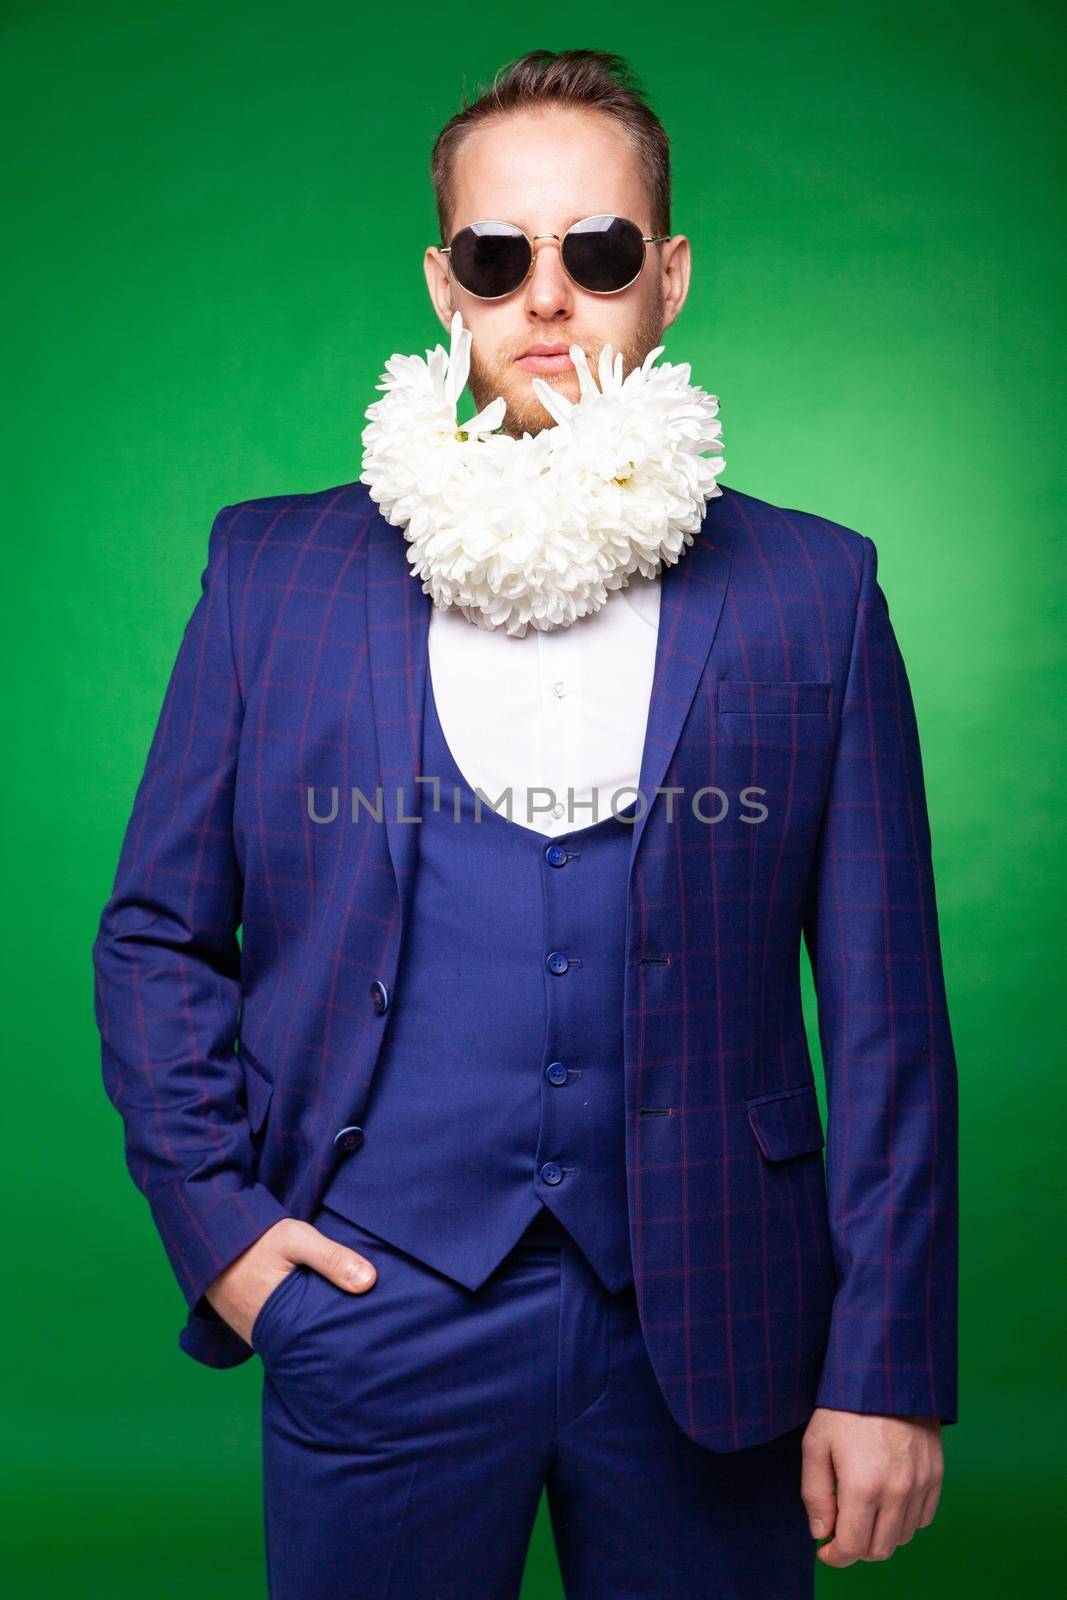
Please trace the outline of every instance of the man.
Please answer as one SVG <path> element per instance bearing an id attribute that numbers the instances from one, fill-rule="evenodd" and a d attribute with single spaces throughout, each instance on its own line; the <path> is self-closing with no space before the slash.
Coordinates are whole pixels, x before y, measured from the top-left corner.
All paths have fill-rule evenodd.
<path id="1" fill-rule="evenodd" d="M 697 536 L 653 574 L 631 559 L 568 621 L 550 574 L 506 590 L 499 574 L 512 529 L 492 530 L 479 592 L 439 552 L 452 502 L 424 493 L 420 575 L 400 534 L 363 484 L 228 505 L 214 519 L 202 592 L 178 655 L 94 950 L 106 1089 L 125 1120 L 128 1156 L 189 1305 L 182 1348 L 216 1368 L 263 1358 L 266 1552 L 274 1597 L 516 1595 L 543 1486 L 568 1595 L 810 1596 L 815 1565 L 883 1559 L 933 1518 L 942 1476 L 941 1425 L 956 1418 L 956 1074 L 944 990 L 921 763 L 912 700 L 867 536 L 726 488 L 709 495 Z M 529 54 L 441 133 L 433 158 L 442 243 L 426 250 L 426 283 L 442 326 L 471 330 L 469 388 L 478 407 L 505 400 L 504 434 L 481 441 L 518 474 L 553 421 L 543 396 L 580 400 L 573 346 L 592 365 L 608 345 L 636 369 L 682 310 L 691 277 L 688 240 L 670 233 L 667 138 L 616 56 L 577 51 Z M 826 1152 L 800 1005 L 800 938 L 812 957 L 827 1088 Z M 549 804 L 519 821 L 476 803 L 514 776 L 520 796 L 549 774 Z M 630 783 L 648 802 L 574 817 L 562 791 L 580 805 Z"/>

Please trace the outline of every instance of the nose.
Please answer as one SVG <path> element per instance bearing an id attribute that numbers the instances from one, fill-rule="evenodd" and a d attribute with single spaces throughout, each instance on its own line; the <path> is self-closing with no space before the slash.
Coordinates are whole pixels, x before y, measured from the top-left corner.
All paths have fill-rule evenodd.
<path id="1" fill-rule="evenodd" d="M 553 234 L 533 235 L 534 264 L 526 283 L 526 295 L 529 309 L 540 318 L 547 318 L 570 312 L 573 305 L 573 285 L 562 264 L 559 238 Z"/>

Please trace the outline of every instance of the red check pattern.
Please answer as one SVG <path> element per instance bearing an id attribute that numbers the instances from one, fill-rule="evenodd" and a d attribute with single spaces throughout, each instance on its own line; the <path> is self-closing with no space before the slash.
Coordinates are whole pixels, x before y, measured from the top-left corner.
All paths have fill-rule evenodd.
<path id="1" fill-rule="evenodd" d="M 630 859 L 624 1078 L 631 1241 L 642 1328 L 664 1397 L 682 1428 L 711 1449 L 732 1450 L 782 1433 L 820 1405 L 956 1419 L 956 1071 L 944 989 L 921 758 L 911 693 L 878 578 L 874 543 L 846 527 L 724 488 L 682 560 L 664 573 L 653 689 Z M 362 1117 L 388 1017 L 373 1006 L 372 981 L 403 995 L 402 939 L 416 854 L 422 719 L 429 601 L 407 566 L 402 535 L 383 521 L 360 483 L 225 507 L 214 520 L 201 590 L 171 675 L 93 950 L 105 1089 L 122 1117 L 130 1175 L 146 1197 L 189 1309 L 181 1345 L 210 1366 L 235 1365 L 252 1353 L 202 1297 L 211 1279 L 282 1215 L 312 1216 L 339 1155 L 333 1134 Z M 825 1144 L 801 1010 L 798 957 L 804 939 L 815 971 L 828 1117 Z M 338 790 L 338 817 L 327 827 L 308 816 L 309 787 L 323 816 Z"/>

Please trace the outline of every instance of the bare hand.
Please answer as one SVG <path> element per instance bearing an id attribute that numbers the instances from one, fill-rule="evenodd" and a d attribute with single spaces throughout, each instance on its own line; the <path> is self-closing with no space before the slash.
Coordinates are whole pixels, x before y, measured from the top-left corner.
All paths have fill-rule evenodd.
<path id="1" fill-rule="evenodd" d="M 879 1561 L 888 1559 L 898 1545 L 909 1542 L 915 1530 L 932 1522 L 944 1476 L 940 1419 L 864 1414 L 816 1407 L 803 1437 L 802 1495 L 813 1537 L 826 1539 L 816 1554 L 830 1567 L 845 1567 L 859 1560 Z"/>
<path id="2" fill-rule="evenodd" d="M 271 1227 L 209 1284 L 205 1296 L 214 1309 L 247 1343 L 258 1312 L 271 1292 L 297 1264 L 306 1264 L 343 1289 L 356 1293 L 366 1292 L 376 1280 L 376 1269 L 364 1256 L 326 1236 L 308 1222 L 293 1218 L 283 1218 Z"/>

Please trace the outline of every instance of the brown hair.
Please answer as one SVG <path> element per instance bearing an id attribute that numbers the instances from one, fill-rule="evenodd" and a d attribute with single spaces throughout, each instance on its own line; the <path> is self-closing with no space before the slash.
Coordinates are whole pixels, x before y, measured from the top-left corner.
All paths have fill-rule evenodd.
<path id="1" fill-rule="evenodd" d="M 662 123 L 647 102 L 644 89 L 624 59 L 617 54 L 591 49 L 579 49 L 556 53 L 545 50 L 530 51 L 499 69 L 488 88 L 480 87 L 478 98 L 468 105 L 464 91 L 463 108 L 446 123 L 433 145 L 430 162 L 441 242 L 447 244 L 455 199 L 454 166 L 466 136 L 473 127 L 508 113 L 552 105 L 590 108 L 612 117 L 627 135 L 645 172 L 650 201 L 652 234 L 670 235 L 670 144 Z"/>

